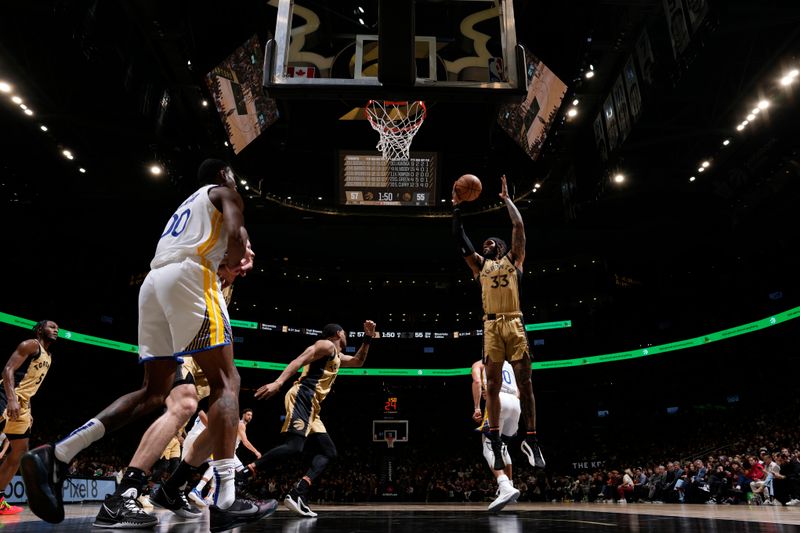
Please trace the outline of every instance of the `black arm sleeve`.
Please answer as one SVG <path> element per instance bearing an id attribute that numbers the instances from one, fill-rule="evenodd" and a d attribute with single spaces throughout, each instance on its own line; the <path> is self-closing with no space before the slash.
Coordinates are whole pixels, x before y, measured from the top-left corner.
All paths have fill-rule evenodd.
<path id="1" fill-rule="evenodd" d="M 469 239 L 466 235 L 460 218 L 460 211 L 458 208 L 454 208 L 453 215 L 452 233 L 457 246 L 465 258 L 475 253 L 474 247 Z"/>

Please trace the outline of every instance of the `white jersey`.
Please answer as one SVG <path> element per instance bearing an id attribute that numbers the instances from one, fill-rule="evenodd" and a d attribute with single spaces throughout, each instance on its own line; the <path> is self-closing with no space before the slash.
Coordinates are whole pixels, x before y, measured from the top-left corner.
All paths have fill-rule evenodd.
<path id="1" fill-rule="evenodd" d="M 510 394 L 516 397 L 518 393 L 518 390 L 514 373 L 513 368 L 508 361 L 504 361 L 501 373 L 502 379 L 501 391 L 499 392 Z M 486 373 L 484 368 L 481 373 L 482 383 L 484 390 L 486 389 Z"/>
<path id="2" fill-rule="evenodd" d="M 158 243 L 155 255 L 150 265 L 152 270 L 171 263 L 180 263 L 188 258 L 215 272 L 223 258 L 227 248 L 228 235 L 223 225 L 223 214 L 210 202 L 209 190 L 220 185 L 206 185 L 197 190 L 180 205 L 167 223 Z"/>

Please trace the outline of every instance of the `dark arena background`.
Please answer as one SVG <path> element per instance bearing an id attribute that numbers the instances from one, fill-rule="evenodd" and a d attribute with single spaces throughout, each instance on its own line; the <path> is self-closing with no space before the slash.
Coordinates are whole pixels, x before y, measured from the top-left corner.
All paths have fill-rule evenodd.
<path id="1" fill-rule="evenodd" d="M 230 312 L 241 383 L 239 407 L 254 409 L 246 436 L 262 454 L 281 443 L 285 390 L 265 402 L 253 398 L 332 321 L 346 328 L 350 356 L 360 346 L 363 321 L 375 320 L 378 332 L 363 368 L 343 369 L 320 414 L 339 454 L 312 488 L 307 501 L 318 517 L 300 518 L 284 507 L 241 531 L 634 531 L 795 531 L 800 523 L 800 321 L 799 255 L 800 147 L 800 4 L 791 1 L 677 0 L 535 2 L 520 0 L 282 0 L 260 1 L 32 0 L 6 4 L 0 17 L 0 219 L 5 287 L 0 303 L 0 348 L 4 363 L 37 320 L 50 319 L 61 327 L 49 375 L 32 402 L 31 447 L 61 439 L 122 394 L 140 387 L 143 371 L 136 358 L 138 294 L 166 221 L 196 186 L 197 166 L 208 156 L 227 160 L 235 172 L 255 259 L 255 270 L 235 283 Z M 501 174 L 524 221 L 527 245 L 519 296 L 532 354 L 539 441 L 547 466 L 534 469 L 520 450 L 521 435 L 509 444 L 519 498 L 497 514 L 487 511 L 498 487 L 481 453 L 481 435 L 472 419 L 471 366 L 483 353 L 481 293 L 452 238 L 451 187 L 467 172 L 481 178 L 482 196 L 461 206 L 464 228 L 477 248 L 491 235 L 511 241 L 509 213 L 499 197 Z M 112 433 L 75 457 L 65 492 L 67 518 L 56 526 L 41 521 L 27 508 L 25 485 L 15 476 L 5 496 L 24 511 L 0 518 L 3 531 L 87 531 L 157 412 Z M 386 162 L 365 111 L 368 101 L 425 101 L 425 116 L 410 146 L 410 159 Z M 282 500 L 306 469 L 305 456 L 260 472 L 246 490 L 252 498 Z M 186 524 L 168 511 L 151 509 L 145 495 L 142 506 L 159 517 L 158 531 L 208 531 L 209 518 Z M 752 493 L 757 462 L 766 468 L 774 459 L 780 468 L 765 493 Z M 630 493 L 618 490 L 628 468 L 636 485 Z M 158 463 L 149 490 L 159 484 L 166 465 Z M 245 465 L 255 457 L 241 445 L 238 452 Z M 399 432 L 390 449 L 384 430 Z"/>

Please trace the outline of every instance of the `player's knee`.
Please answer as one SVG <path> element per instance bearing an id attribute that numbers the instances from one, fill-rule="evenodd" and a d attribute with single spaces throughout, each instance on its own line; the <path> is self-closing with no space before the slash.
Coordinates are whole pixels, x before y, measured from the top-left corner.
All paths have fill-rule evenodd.
<path id="1" fill-rule="evenodd" d="M 497 395 L 500 391 L 502 386 L 502 379 L 498 380 L 499 379 L 491 379 L 487 378 L 486 385 L 487 393 L 493 396 Z"/>

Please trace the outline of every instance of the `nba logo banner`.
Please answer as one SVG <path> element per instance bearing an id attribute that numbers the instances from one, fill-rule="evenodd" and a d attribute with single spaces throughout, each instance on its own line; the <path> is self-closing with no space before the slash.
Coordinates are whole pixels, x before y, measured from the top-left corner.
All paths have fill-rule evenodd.
<path id="1" fill-rule="evenodd" d="M 316 68 L 312 66 L 288 66 L 287 69 L 287 76 L 293 78 L 316 78 Z"/>

